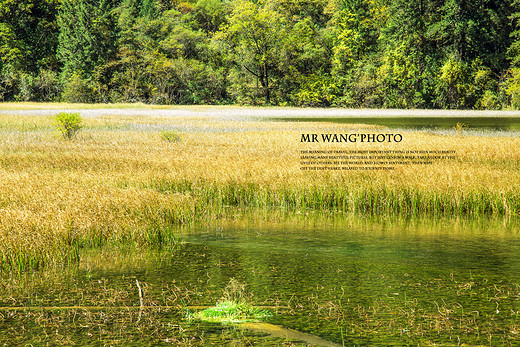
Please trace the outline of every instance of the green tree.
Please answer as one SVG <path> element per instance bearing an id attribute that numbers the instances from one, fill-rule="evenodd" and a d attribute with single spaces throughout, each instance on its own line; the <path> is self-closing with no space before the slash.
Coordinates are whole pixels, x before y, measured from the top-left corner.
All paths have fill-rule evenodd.
<path id="1" fill-rule="evenodd" d="M 58 0 L 25 0 L 11 1 L 5 0 L 0 2 L 0 66 L 10 65 L 17 69 L 37 73 L 40 68 L 57 69 L 55 57 L 57 42 L 57 24 L 56 20 Z"/>
<path id="2" fill-rule="evenodd" d="M 428 28 L 429 38 L 436 44 L 436 48 L 447 56 L 452 56 L 462 61 L 469 62 L 479 58 L 485 66 L 490 66 L 493 70 L 505 68 L 505 54 L 511 43 L 510 35 L 511 31 L 510 18 L 513 0 L 496 1 L 484 0 L 463 1 L 457 0 L 447 0 L 438 4 L 438 10 L 434 14 L 432 23 Z"/>
<path id="3" fill-rule="evenodd" d="M 213 33 L 217 31 L 220 27 L 226 20 L 226 13 L 227 15 L 226 4 L 221 0 L 198 0 L 195 5 L 195 14 L 194 12 L 195 19 L 200 27 L 206 32 Z"/>
<path id="4" fill-rule="evenodd" d="M 463 1 L 447 0 L 439 6 L 428 29 L 428 37 L 435 45 L 437 52 L 437 62 L 439 62 L 439 71 L 436 80 L 436 89 L 435 104 L 442 107 L 469 108 L 496 107 L 496 101 L 500 93 L 499 88 L 499 82 L 508 66 L 506 54 L 511 41 L 510 15 L 512 2 L 508 0 L 499 2 L 485 0 Z"/>
<path id="5" fill-rule="evenodd" d="M 57 54 L 63 65 L 62 74 L 66 80 L 75 73 L 81 75 L 86 75 L 91 73 L 97 65 L 109 60 L 115 55 L 115 24 L 112 15 L 113 1 L 109 0 L 63 0 L 58 20 L 60 27 L 59 42 Z"/>
<path id="6" fill-rule="evenodd" d="M 256 3 L 246 0 L 237 0 L 232 12 L 228 19 L 228 23 L 213 37 L 217 40 L 224 42 L 227 46 L 231 62 L 243 69 L 256 78 L 262 88 L 266 104 L 271 104 L 271 80 L 284 56 L 284 44 L 287 37 L 286 20 L 276 9 L 273 1 L 260 1 Z"/>
<path id="7" fill-rule="evenodd" d="M 520 0 L 514 0 L 512 6 L 513 10 L 509 18 L 512 24 L 512 30 L 510 34 L 512 41 L 508 49 L 508 56 L 511 61 L 511 65 L 516 67 L 520 66 Z"/>
<path id="8" fill-rule="evenodd" d="M 145 17 L 150 19 L 155 18 L 157 17 L 159 12 L 155 2 L 154 0 L 142 0 L 140 13 L 140 17 Z"/>
<path id="9" fill-rule="evenodd" d="M 35 100 L 53 100 L 60 87 L 59 82 L 53 78 L 59 67 L 55 56 L 58 36 L 56 18 L 58 1 L 50 0 L 39 1 L 31 0 L 9 1 L 0 1 L 0 100 L 18 100 L 22 101 Z"/>
<path id="10" fill-rule="evenodd" d="M 504 86 L 504 90 L 507 96 L 509 97 L 511 105 L 516 108 L 520 108 L 520 0 L 513 0 L 512 9 L 509 19 L 510 18 L 512 25 L 512 30 L 510 36 L 512 41 L 508 49 L 508 57 L 510 60 L 510 68 L 508 69 L 507 76 Z"/>
<path id="11" fill-rule="evenodd" d="M 374 100 L 377 99 L 376 86 L 379 80 L 376 74 L 377 68 L 380 63 L 381 54 L 379 47 L 381 31 L 388 22 L 388 9 L 385 0 L 332 0 L 326 10 L 331 16 L 327 29 L 327 37 L 329 41 L 331 55 L 330 59 L 331 65 L 330 73 L 339 92 L 336 104 L 352 107 L 366 106 L 374 106 Z"/>
<path id="12" fill-rule="evenodd" d="M 4 22 L 0 22 L 0 51 L 1 67 L 7 66 L 11 66 L 17 69 L 24 68 L 27 64 L 25 60 L 26 56 L 24 53 L 26 50 L 26 44 L 22 41 L 18 39 L 16 34 L 13 28 L 8 23 Z"/>
<path id="13" fill-rule="evenodd" d="M 379 92 L 384 107 L 426 107 L 430 106 L 433 98 L 432 71 L 437 68 L 436 51 L 427 35 L 427 29 L 431 22 L 431 17 L 437 5 L 434 0 L 422 0 L 416 1 L 394 0 L 389 2 L 387 22 L 381 30 L 379 41 L 381 52 L 381 64 L 378 70 L 379 83 Z"/>
<path id="14" fill-rule="evenodd" d="M 374 48 L 378 35 L 376 26 L 382 24 L 374 22 L 374 8 L 371 6 L 377 6 L 365 0 L 335 0 L 329 9 L 333 14 L 329 24 L 331 28 L 333 37 L 332 58 L 333 74 L 339 74 L 344 73 L 353 68 L 358 61 L 362 60 L 369 51 Z"/>

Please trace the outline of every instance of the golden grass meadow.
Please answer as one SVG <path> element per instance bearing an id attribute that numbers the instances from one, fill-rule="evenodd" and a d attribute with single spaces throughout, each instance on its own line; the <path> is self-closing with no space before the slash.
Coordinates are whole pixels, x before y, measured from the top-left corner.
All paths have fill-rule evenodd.
<path id="1" fill-rule="evenodd" d="M 401 143 L 365 144 L 300 143 L 301 133 L 395 132 L 379 126 L 302 122 L 278 122 L 260 118 L 242 119 L 201 116 L 194 112 L 172 116 L 131 113 L 115 109 L 109 114 L 88 115 L 89 109 L 83 109 L 83 128 L 75 139 L 65 140 L 54 127 L 52 110 L 56 105 L 15 105 L 4 105 L 0 120 L 0 268 L 4 271 L 15 271 L 76 262 L 81 249 L 108 244 L 121 245 L 154 246 L 175 242 L 177 227 L 181 225 L 226 218 L 234 208 L 259 209 L 284 209 L 294 211 L 320 210 L 380 214 L 405 214 L 425 216 L 448 215 L 494 215 L 515 218 L 520 212 L 520 137 L 467 134 L 463 129 L 442 132 L 424 131 L 405 131 Z M 329 149 L 412 150 L 455 150 L 456 158 L 452 160 L 439 160 L 430 165 L 403 165 L 387 171 L 305 171 L 300 169 L 300 150 L 331 150 Z M 49 115 L 18 114 L 15 109 L 39 108 L 50 109 Z M 174 130 L 179 136 L 179 141 L 166 141 L 162 133 Z M 74 107 L 70 105 L 57 105 L 61 108 Z"/>

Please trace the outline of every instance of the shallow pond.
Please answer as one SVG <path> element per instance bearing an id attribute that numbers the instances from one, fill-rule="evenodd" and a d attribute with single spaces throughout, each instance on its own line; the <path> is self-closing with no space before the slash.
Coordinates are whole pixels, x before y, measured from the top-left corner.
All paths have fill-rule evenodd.
<path id="1" fill-rule="evenodd" d="M 184 269 L 179 273 L 167 267 L 163 271 L 163 277 L 174 272 L 174 277 L 187 284 L 204 277 L 208 288 L 216 290 L 223 287 L 231 277 L 246 283 L 258 302 L 280 301 L 285 303 L 294 300 L 292 312 L 274 317 L 274 321 L 298 330 L 310 332 L 335 342 L 374 343 L 381 334 L 381 342 L 398 343 L 424 332 L 426 320 L 439 320 L 428 324 L 441 325 L 443 319 L 465 324 L 464 309 L 467 313 L 478 311 L 481 319 L 507 322 L 512 313 L 520 310 L 520 258 L 520 241 L 514 226 L 492 223 L 445 221 L 424 221 L 350 220 L 333 220 L 330 224 L 289 225 L 284 227 L 255 226 L 222 227 L 193 230 L 183 236 L 184 242 L 174 263 Z M 365 334 L 355 326 L 351 328 L 355 336 L 350 336 L 348 327 L 353 321 L 365 322 Z M 366 319 L 383 321 L 366 325 Z M 455 317 L 442 316 L 442 309 Z M 439 330 L 439 334 L 450 333 L 452 326 L 445 331 Z M 384 328 L 389 323 L 396 326 Z M 510 296 L 503 291 L 511 290 Z"/>
<path id="2" fill-rule="evenodd" d="M 520 331 L 518 323 L 520 304 L 520 242 L 517 224 L 506 220 L 448 220 L 381 218 L 369 218 L 348 216 L 310 216 L 276 217 L 269 221 L 256 218 L 182 230 L 179 245 L 172 249 L 147 252 L 116 253 L 108 250 L 87 252 L 77 270 L 48 298 L 47 306 L 54 301 L 65 301 L 62 288 L 75 288 L 77 295 L 85 295 L 89 290 L 79 291 L 78 287 L 89 283 L 106 288 L 102 304 L 93 299 L 91 305 L 139 305 L 135 278 L 145 287 L 148 304 L 158 307 L 168 306 L 168 297 L 179 298 L 184 290 L 185 308 L 194 310 L 199 306 L 215 305 L 232 277 L 245 285 L 254 304 L 270 309 L 273 314 L 268 322 L 313 335 L 340 345 L 459 343 L 478 344 L 500 344 L 515 341 Z M 163 322 L 176 320 L 185 324 L 183 329 L 206 337 L 205 343 L 217 343 L 221 337 L 230 344 L 229 335 L 235 328 L 189 321 L 182 315 L 162 310 L 158 317 Z M 30 306 L 36 293 L 45 298 L 42 287 L 25 296 L 25 305 Z M 235 336 L 234 343 L 247 344 L 253 337 Z M 72 290 L 70 305 L 79 301 Z M 267 344 L 279 345 L 284 339 L 276 339 Z M 163 332 L 160 342 L 168 341 L 167 332 Z M 10 306 L 10 300 L 4 297 L 2 306 Z M 177 292 L 169 291 L 174 288 L 183 288 Z"/>

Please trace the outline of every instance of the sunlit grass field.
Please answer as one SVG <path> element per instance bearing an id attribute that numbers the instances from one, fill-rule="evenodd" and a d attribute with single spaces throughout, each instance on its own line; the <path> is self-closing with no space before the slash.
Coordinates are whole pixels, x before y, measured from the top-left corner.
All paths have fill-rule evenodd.
<path id="1" fill-rule="evenodd" d="M 396 132 L 382 127 L 344 124 L 229 119 L 188 113 L 184 116 L 126 114 L 123 107 L 109 114 L 84 117 L 84 127 L 75 139 L 65 140 L 55 128 L 52 115 L 0 114 L 0 268 L 10 271 L 78 261 L 80 249 L 108 244 L 130 244 L 138 246 L 154 246 L 175 242 L 176 226 L 227 217 L 233 208 L 282 209 L 298 211 L 321 210 L 376 214 L 443 215 L 494 215 L 515 218 L 520 211 L 520 137 L 469 133 L 462 130 L 432 132 L 418 131 L 402 131 L 403 141 L 399 143 L 306 143 L 300 143 L 301 133 Z M 431 165 L 404 165 L 388 171 L 304 171 L 300 169 L 300 151 L 321 149 L 394 150 L 455 150 L 457 159 L 436 161 Z M 179 141 L 166 141 L 163 132 L 176 132 Z"/>

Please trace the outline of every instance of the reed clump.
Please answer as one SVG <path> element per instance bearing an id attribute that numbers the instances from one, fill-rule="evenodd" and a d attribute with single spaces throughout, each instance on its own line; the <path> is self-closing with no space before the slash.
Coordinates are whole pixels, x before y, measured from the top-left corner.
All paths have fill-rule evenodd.
<path id="1" fill-rule="evenodd" d="M 108 244 L 132 244 L 143 246 L 170 244 L 175 242 L 176 226 L 217 218 L 226 214 L 230 207 L 284 209 L 299 211 L 314 210 L 417 215 L 480 215 L 517 216 L 520 211 L 520 138 L 504 136 L 405 132 L 401 143 L 369 144 L 333 144 L 327 143 L 301 144 L 301 133 L 386 132 L 383 127 L 325 123 L 238 121 L 214 117 L 180 116 L 143 116 L 120 109 L 111 114 L 84 117 L 82 130 L 73 141 L 66 141 L 53 130 L 51 116 L 0 115 L 0 269 L 20 271 L 49 264 L 65 264 L 77 261 L 81 249 Z M 300 169 L 300 150 L 342 150 L 347 149 L 380 150 L 454 150 L 455 159 L 437 161 L 430 165 L 397 165 L 395 170 L 370 172 L 340 171 L 308 172 Z M 160 138 L 161 131 L 182 132 L 182 141 L 173 144 Z"/>

